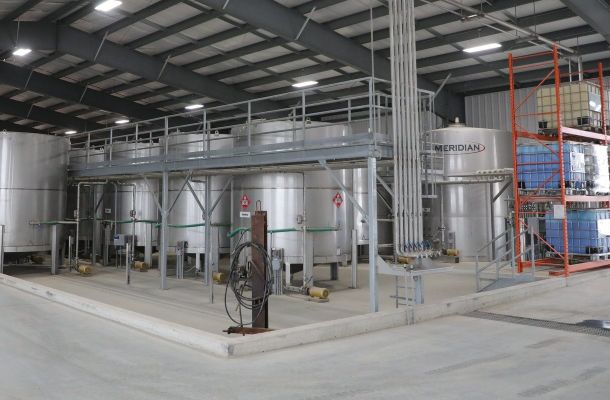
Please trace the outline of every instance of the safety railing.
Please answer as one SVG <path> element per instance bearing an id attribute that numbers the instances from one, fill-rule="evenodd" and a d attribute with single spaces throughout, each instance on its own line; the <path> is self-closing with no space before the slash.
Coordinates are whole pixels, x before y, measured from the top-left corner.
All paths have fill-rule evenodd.
<path id="1" fill-rule="evenodd" d="M 475 268 L 476 288 L 477 292 L 485 290 L 493 285 L 501 279 L 502 270 L 510 266 L 510 275 L 511 279 L 515 279 L 517 272 L 517 260 L 528 258 L 534 260 L 535 245 L 534 240 L 534 234 L 530 232 L 530 246 L 522 246 L 523 250 L 518 254 L 516 254 L 516 242 L 524 239 L 529 232 L 523 231 L 515 237 L 514 228 L 511 223 L 508 229 L 495 237 L 485 245 L 477 250 L 475 258 L 476 267 Z M 479 261 L 482 254 L 489 252 L 490 248 L 492 256 L 491 260 L 484 264 Z M 482 274 L 492 267 L 494 267 L 494 277 L 483 277 Z M 532 262 L 531 271 L 532 280 L 535 279 L 536 267 L 534 262 Z M 482 287 L 482 281 L 489 283 Z"/>
<path id="2" fill-rule="evenodd" d="M 367 145 L 375 152 L 379 144 L 391 144 L 391 97 L 381 90 L 389 85 L 388 81 L 372 78 L 363 78 L 330 85 L 302 89 L 297 91 L 236 103 L 191 111 L 164 117 L 114 126 L 71 136 L 70 169 L 91 169 L 138 164 L 159 163 L 170 163 L 180 160 L 201 160 L 242 155 L 247 156 Z"/>

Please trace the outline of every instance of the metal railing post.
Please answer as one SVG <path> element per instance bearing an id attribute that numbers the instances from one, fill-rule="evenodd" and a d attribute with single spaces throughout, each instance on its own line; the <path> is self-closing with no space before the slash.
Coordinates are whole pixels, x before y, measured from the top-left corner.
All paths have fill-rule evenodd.
<path id="1" fill-rule="evenodd" d="M 515 270 L 515 261 L 516 257 L 515 248 L 515 234 L 514 227 L 511 223 L 510 226 L 509 230 L 510 238 L 510 250 L 511 258 L 510 260 L 512 275 L 514 278 Z"/>
<path id="2" fill-rule="evenodd" d="M 247 114 L 248 112 L 247 119 L 247 140 L 249 149 L 252 145 L 252 141 L 251 137 L 252 131 L 252 124 L 251 105 L 251 101 L 248 101 L 247 105 L 248 107 Z"/>
<path id="3" fill-rule="evenodd" d="M 5 229 L 5 225 L 0 225 L 0 274 L 3 274 L 4 260 L 4 243 Z"/>
<path id="4" fill-rule="evenodd" d="M 302 126 L 303 140 L 305 143 L 306 129 L 306 103 L 305 105 L 306 98 L 304 89 L 301 93 L 301 98 L 302 118 Z"/>
<path id="5" fill-rule="evenodd" d="M 113 154 L 113 128 L 110 128 L 109 154 L 109 158 L 110 164 L 112 164 Z"/>
<path id="6" fill-rule="evenodd" d="M 479 256 L 478 251 L 477 254 L 475 256 L 475 271 L 476 287 L 477 293 L 480 289 L 480 279 L 479 260 Z"/>
<path id="7" fill-rule="evenodd" d="M 531 265 L 532 277 L 534 281 L 535 279 L 536 270 L 535 255 L 535 244 L 534 246 L 535 235 L 533 230 L 532 229 L 530 233 L 531 249 Z"/>

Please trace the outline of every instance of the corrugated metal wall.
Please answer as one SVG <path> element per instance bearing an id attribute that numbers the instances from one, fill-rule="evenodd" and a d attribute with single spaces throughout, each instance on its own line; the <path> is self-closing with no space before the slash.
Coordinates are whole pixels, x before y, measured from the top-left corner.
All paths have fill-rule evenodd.
<path id="1" fill-rule="evenodd" d="M 465 97 L 465 103 L 466 119 L 465 123 L 469 126 L 482 128 L 497 129 L 511 131 L 510 96 L 509 91 L 504 91 Z M 536 97 L 534 93 L 525 102 L 519 111 L 520 114 L 531 114 L 536 112 Z M 537 118 L 533 117 L 522 118 L 519 120 L 522 126 L 528 130 L 533 132 L 537 131 Z M 516 104 L 520 104 L 531 91 L 531 88 L 525 88 L 515 90 Z M 606 88 L 610 88 L 610 79 L 608 76 L 605 80 Z"/>

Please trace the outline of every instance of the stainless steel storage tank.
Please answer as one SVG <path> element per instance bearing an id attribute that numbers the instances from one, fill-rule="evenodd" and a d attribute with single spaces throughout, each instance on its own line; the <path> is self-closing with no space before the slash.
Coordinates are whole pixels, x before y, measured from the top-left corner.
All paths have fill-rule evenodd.
<path id="1" fill-rule="evenodd" d="M 115 212 L 117 213 L 117 233 L 131 235 L 132 231 L 131 223 L 125 223 L 131 219 L 129 211 L 133 209 L 132 202 L 132 183 L 136 188 L 136 219 L 141 222 L 135 224 L 136 245 L 144 247 L 148 244 L 152 246 L 157 246 L 158 229 L 154 226 L 158 218 L 158 209 L 152 196 L 159 194 L 159 187 L 158 180 L 152 178 L 148 179 L 149 187 L 143 179 L 137 179 L 122 181 L 118 188 L 118 199 L 117 204 L 118 210 L 114 210 L 114 191 L 105 198 L 105 208 L 112 210 L 112 214 L 105 214 L 103 219 L 112 219 Z M 112 160 L 152 157 L 160 155 L 160 148 L 158 142 L 124 143 L 116 143 L 111 146 Z M 152 241 L 147 244 L 147 240 Z"/>
<path id="2" fill-rule="evenodd" d="M 429 211 L 425 213 L 424 228 L 427 239 L 437 234 L 442 224 L 440 214 L 444 214 L 445 238 L 455 235 L 455 246 L 460 252 L 461 258 L 472 259 L 478 250 L 493 238 L 505 230 L 505 217 L 509 215 L 508 199 L 512 197 L 512 185 L 492 205 L 491 197 L 500 191 L 506 182 L 491 184 L 443 185 L 438 187 L 439 197 L 424 202 L 424 207 L 429 203 Z M 484 170 L 512 168 L 512 141 L 510 132 L 498 130 L 467 127 L 461 124 L 455 124 L 445 128 L 432 131 L 430 137 L 439 152 L 444 151 L 444 176 L 456 175 Z"/>
<path id="3" fill-rule="evenodd" d="M 184 183 L 185 177 L 172 177 L 169 181 L 169 204 L 173 204 L 178 199 L 168 218 L 170 227 L 169 232 L 169 247 L 173 249 L 178 241 L 188 241 L 187 253 L 194 254 L 205 254 L 205 226 L 192 226 L 204 222 L 204 215 L 192 193 L 187 187 L 180 193 Z M 219 252 L 224 253 L 229 251 L 230 241 L 227 235 L 229 231 L 231 218 L 230 213 L 230 186 L 223 194 L 222 190 L 231 176 L 226 175 L 212 176 L 211 193 L 212 205 L 220 196 L 221 198 L 212 215 L 213 233 L 216 237 L 212 239 L 212 244 L 218 244 Z M 203 134 L 174 134 L 169 137 L 168 150 L 170 154 L 183 154 L 204 151 Z M 191 185 L 202 205 L 206 208 L 205 196 L 205 177 L 201 177 L 197 180 L 192 180 Z M 232 139 L 224 139 L 220 136 L 212 136 L 209 147 L 213 150 L 231 147 Z"/>
<path id="4" fill-rule="evenodd" d="M 51 249 L 51 235 L 48 225 L 31 225 L 30 221 L 55 221 L 64 219 L 66 207 L 66 175 L 68 160 L 69 141 L 65 138 L 31 133 L 9 132 L 0 132 L 0 224 L 5 225 L 5 236 L 4 240 L 5 252 L 28 252 L 47 251 Z"/>
<path id="5" fill-rule="evenodd" d="M 271 247 L 275 249 L 283 249 L 285 262 L 291 264 L 303 264 L 303 228 L 317 229 L 311 235 L 313 246 L 313 262 L 319 264 L 346 262 L 351 259 L 351 232 L 353 225 L 353 207 L 342 190 L 325 170 L 301 173 L 265 173 L 239 176 L 235 176 L 233 188 L 232 217 L 233 229 L 250 226 L 250 219 L 247 215 L 255 210 L 256 203 L 260 201 L 263 209 L 268 212 L 268 230 L 273 231 L 283 230 L 272 235 Z M 303 127 L 297 123 L 294 130 L 292 124 L 285 122 L 261 122 L 252 128 L 252 146 L 303 140 Z M 305 142 L 327 138 L 340 137 L 348 133 L 344 125 L 307 124 Z M 352 170 L 336 170 L 335 172 L 347 189 L 352 190 Z M 235 128 L 232 134 L 240 136 L 235 145 L 243 147 L 247 146 L 247 131 L 242 128 Z M 248 205 L 243 208 L 241 201 L 244 197 L 248 199 Z M 337 195 L 340 200 L 333 202 Z"/>

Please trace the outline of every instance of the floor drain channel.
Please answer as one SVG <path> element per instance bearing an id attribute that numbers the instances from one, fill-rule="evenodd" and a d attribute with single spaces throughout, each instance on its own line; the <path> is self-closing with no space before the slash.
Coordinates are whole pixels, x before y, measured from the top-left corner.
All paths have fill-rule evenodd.
<path id="1" fill-rule="evenodd" d="M 610 337 L 610 329 L 608 329 L 581 324 L 573 324 L 544 320 L 522 317 L 491 313 L 479 311 L 475 311 L 464 315 L 465 316 L 482 319 L 504 322 L 522 325 L 545 328 L 549 329 L 572 332 L 597 336 Z"/>

